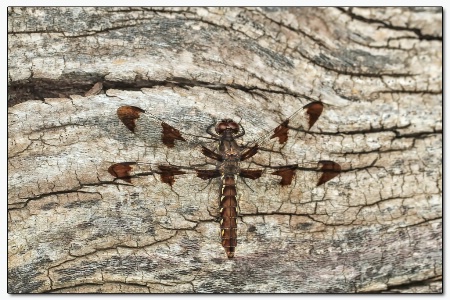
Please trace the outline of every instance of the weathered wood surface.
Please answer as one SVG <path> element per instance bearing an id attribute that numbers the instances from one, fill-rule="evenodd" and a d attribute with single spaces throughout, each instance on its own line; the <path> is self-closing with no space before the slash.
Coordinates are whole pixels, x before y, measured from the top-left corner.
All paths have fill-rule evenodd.
<path id="1" fill-rule="evenodd" d="M 8 211 L 8 288 L 10 293 L 73 292 L 359 292 L 442 292 L 442 11 L 437 8 L 226 8 L 71 8 L 9 8 Z M 180 120 L 192 126 L 185 129 L 203 132 L 214 118 L 229 117 L 241 119 L 251 139 L 312 99 L 324 101 L 327 108 L 311 134 L 299 140 L 287 158 L 332 159 L 344 165 L 347 172 L 307 196 L 283 202 L 256 189 L 254 194 L 242 187 L 239 241 L 235 260 L 228 260 L 218 240 L 218 225 L 214 218 L 217 202 L 216 188 L 198 192 L 186 181 L 172 190 L 148 177 L 137 187 L 116 184 L 106 170 L 111 163 L 167 155 L 170 159 L 184 161 L 191 157 L 146 148 L 121 129 L 114 112 L 122 104 L 138 105 L 175 124 Z M 100 80 L 104 88 L 97 93 L 84 94 Z"/>

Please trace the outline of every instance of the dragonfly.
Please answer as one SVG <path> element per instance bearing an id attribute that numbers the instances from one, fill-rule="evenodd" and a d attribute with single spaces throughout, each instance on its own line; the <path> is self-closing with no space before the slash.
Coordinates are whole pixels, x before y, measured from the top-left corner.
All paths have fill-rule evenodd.
<path id="1" fill-rule="evenodd" d="M 285 146 L 300 131 L 309 132 L 323 112 L 324 104 L 319 101 L 313 101 L 303 106 L 271 130 L 260 135 L 250 142 L 246 143 L 239 142 L 246 132 L 240 123 L 228 118 L 222 119 L 209 126 L 205 129 L 207 135 L 186 133 L 156 116 L 150 111 L 136 106 L 128 105 L 121 106 L 117 110 L 117 116 L 120 121 L 132 134 L 145 140 L 151 135 L 156 136 L 151 143 L 157 143 L 156 148 L 177 149 L 186 145 L 186 149 L 191 149 L 200 155 L 207 163 L 183 165 L 170 163 L 166 160 L 149 162 L 135 161 L 120 162 L 112 164 L 107 171 L 117 180 L 121 180 L 132 185 L 134 178 L 152 175 L 170 188 L 178 184 L 181 177 L 191 174 L 208 184 L 218 184 L 218 212 L 217 219 L 220 224 L 220 241 L 229 260 L 234 257 L 238 242 L 237 223 L 239 207 L 237 193 L 238 179 L 243 188 L 248 188 L 252 190 L 248 182 L 269 178 L 282 191 L 290 188 L 305 189 L 312 189 L 327 183 L 341 173 L 341 166 L 332 160 L 304 161 L 300 158 L 290 164 L 283 164 L 271 161 L 264 162 L 264 154 L 258 161 L 258 156 L 262 154 L 281 153 L 288 150 Z M 299 176 L 300 173 L 307 173 L 309 176 Z"/>

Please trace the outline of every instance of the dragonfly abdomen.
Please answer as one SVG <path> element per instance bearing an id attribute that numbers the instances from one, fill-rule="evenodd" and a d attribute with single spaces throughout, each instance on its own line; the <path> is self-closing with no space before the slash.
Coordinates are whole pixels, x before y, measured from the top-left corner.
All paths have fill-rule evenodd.
<path id="1" fill-rule="evenodd" d="M 220 199 L 220 215 L 221 241 L 224 248 L 229 259 L 234 257 L 235 248 L 237 245 L 237 214 L 236 183 L 235 176 L 224 175 L 222 178 L 222 185 Z"/>

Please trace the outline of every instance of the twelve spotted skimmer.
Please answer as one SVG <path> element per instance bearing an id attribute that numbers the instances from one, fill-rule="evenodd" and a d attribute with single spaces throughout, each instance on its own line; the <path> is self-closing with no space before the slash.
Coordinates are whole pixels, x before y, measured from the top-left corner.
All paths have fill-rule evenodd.
<path id="1" fill-rule="evenodd" d="M 250 167 L 245 167 L 247 162 L 255 162 L 260 153 L 281 152 L 293 134 L 300 131 L 307 132 L 316 122 L 322 113 L 324 106 L 322 102 L 316 101 L 308 104 L 297 111 L 270 132 L 247 144 L 242 145 L 237 141 L 244 136 L 245 130 L 240 124 L 230 119 L 223 119 L 208 127 L 206 131 L 209 136 L 201 138 L 184 133 L 141 108 L 134 106 L 122 106 L 117 109 L 117 116 L 126 128 L 136 135 L 145 139 L 148 132 L 157 132 L 160 137 L 159 141 L 162 147 L 173 148 L 177 145 L 196 143 L 195 148 L 209 164 L 197 166 L 180 166 L 166 162 L 122 162 L 111 165 L 108 170 L 111 175 L 117 179 L 132 183 L 133 178 L 140 176 L 155 175 L 170 188 L 177 184 L 177 179 L 187 174 L 192 174 L 209 184 L 215 179 L 219 184 L 218 202 L 221 243 L 229 259 L 234 257 L 238 239 L 237 232 L 238 202 L 236 185 L 239 177 L 247 186 L 247 181 L 256 181 L 263 177 L 272 177 L 280 188 L 287 189 L 293 185 L 301 189 L 311 189 L 324 184 L 339 175 L 341 168 L 338 163 L 328 160 L 323 160 L 312 162 L 296 161 L 290 164 L 276 165 L 255 163 Z M 309 173 L 307 177 L 299 177 L 298 173 Z"/>

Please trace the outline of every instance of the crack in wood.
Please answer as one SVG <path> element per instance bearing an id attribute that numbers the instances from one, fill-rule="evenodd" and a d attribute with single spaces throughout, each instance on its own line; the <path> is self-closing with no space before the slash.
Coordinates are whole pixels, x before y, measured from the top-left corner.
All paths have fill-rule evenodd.
<path id="1" fill-rule="evenodd" d="M 442 37 L 425 34 L 423 34 L 421 29 L 419 28 L 413 28 L 401 26 L 398 26 L 392 25 L 380 20 L 367 18 L 353 13 L 353 8 L 346 9 L 339 7 L 337 7 L 338 10 L 346 14 L 352 18 L 353 19 L 357 20 L 371 24 L 381 24 L 383 28 L 392 29 L 392 30 L 401 31 L 408 31 L 413 33 L 417 36 L 419 40 L 427 40 L 432 41 L 436 40 L 438 41 L 442 41 Z"/>

